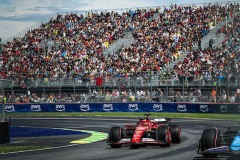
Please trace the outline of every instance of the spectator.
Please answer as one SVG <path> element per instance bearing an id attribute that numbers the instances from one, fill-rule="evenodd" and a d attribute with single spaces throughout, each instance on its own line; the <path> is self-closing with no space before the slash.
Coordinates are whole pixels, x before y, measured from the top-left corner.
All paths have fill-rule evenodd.
<path id="1" fill-rule="evenodd" d="M 201 101 L 202 95 L 201 90 L 199 89 L 197 89 L 197 102 L 203 102 Z"/>
<path id="2" fill-rule="evenodd" d="M 209 41 L 209 48 L 212 49 L 213 47 L 213 40 L 211 38 Z"/>
<path id="3" fill-rule="evenodd" d="M 216 102 L 216 94 L 217 94 L 215 89 L 213 89 L 211 93 L 210 103 L 211 102 Z"/>
<path id="4" fill-rule="evenodd" d="M 202 41 L 201 43 L 201 38 L 198 38 L 198 49 L 201 50 L 202 50 L 201 45 Z"/>
<path id="5" fill-rule="evenodd" d="M 226 92 L 227 91 L 223 90 L 222 95 L 220 100 L 222 101 L 220 102 L 227 102 L 227 97 Z"/>

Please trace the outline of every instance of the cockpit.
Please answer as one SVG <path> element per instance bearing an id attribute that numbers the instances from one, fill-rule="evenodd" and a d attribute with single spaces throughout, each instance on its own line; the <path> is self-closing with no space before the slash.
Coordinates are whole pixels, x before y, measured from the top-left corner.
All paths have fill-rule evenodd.
<path id="1" fill-rule="evenodd" d="M 151 126 L 151 121 L 149 120 L 141 120 L 136 124 L 139 126 Z"/>

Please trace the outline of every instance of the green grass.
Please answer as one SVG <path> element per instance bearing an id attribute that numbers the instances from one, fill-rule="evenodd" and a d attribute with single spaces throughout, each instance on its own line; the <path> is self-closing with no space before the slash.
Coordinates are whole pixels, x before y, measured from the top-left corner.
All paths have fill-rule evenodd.
<path id="1" fill-rule="evenodd" d="M 7 113 L 6 116 L 15 117 L 19 117 L 17 116 L 23 117 L 25 117 L 30 116 L 28 117 L 37 116 L 58 116 L 85 117 L 95 117 L 99 116 L 110 117 L 144 117 L 142 116 L 146 113 L 150 113 L 151 115 L 151 117 L 157 117 L 176 118 L 196 118 L 213 119 L 217 119 L 236 120 L 240 120 L 240 114 L 220 114 L 200 113 L 174 113 L 146 112 L 56 112 L 37 112 L 35 113 Z"/>
<path id="2" fill-rule="evenodd" d="M 33 150 L 46 148 L 48 147 L 34 146 L 14 146 L 8 145 L 10 146 L 3 145 L 1 146 L 0 144 L 0 153 L 4 153 L 15 152 L 22 151 Z"/>

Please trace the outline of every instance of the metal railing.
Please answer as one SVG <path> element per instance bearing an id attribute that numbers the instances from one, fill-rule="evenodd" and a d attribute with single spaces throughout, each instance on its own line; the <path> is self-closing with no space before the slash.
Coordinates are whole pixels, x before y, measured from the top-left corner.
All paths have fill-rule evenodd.
<path id="1" fill-rule="evenodd" d="M 21 79 L 12 75 L 7 81 L 1 81 L 1 87 L 4 88 L 4 94 L 9 96 L 12 98 L 7 102 L 16 102 L 16 100 L 23 96 L 32 97 L 34 95 L 41 98 L 37 100 L 43 103 L 47 102 L 50 95 L 54 96 L 57 102 L 62 102 L 66 103 L 71 102 L 155 102 L 153 101 L 169 102 L 227 102 L 231 103 L 240 101 L 238 92 L 240 88 L 240 75 L 230 76 L 224 75 L 225 79 L 219 79 L 219 77 L 203 78 L 190 77 L 186 78 L 186 77 L 173 78 L 169 77 L 167 78 L 159 76 L 154 75 L 147 77 L 138 76 L 124 77 L 102 77 L 102 83 L 99 87 L 96 83 L 96 79 L 88 79 L 72 77 L 61 77 L 55 78 L 51 77 L 37 78 L 28 78 Z M 210 96 L 215 89 L 216 93 L 214 97 Z"/>

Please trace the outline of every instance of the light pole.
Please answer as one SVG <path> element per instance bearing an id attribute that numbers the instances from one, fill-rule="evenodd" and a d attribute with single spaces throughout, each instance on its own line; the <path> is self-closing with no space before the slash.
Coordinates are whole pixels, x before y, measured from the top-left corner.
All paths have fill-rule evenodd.
<path id="1" fill-rule="evenodd" d="M 230 78 L 229 80 L 229 75 L 230 63 L 229 65 L 230 61 L 229 53 L 227 53 L 228 64 L 226 65 L 228 65 L 227 68 L 228 68 L 227 71 L 227 102 L 229 103 L 230 102 L 229 91 L 229 82 Z M 229 34 L 228 36 L 228 18 L 226 15 L 226 30 L 227 42 L 226 46 L 227 48 L 227 52 L 229 52 L 229 49 L 228 42 L 229 44 L 228 40 L 229 36 L 228 38 Z"/>

